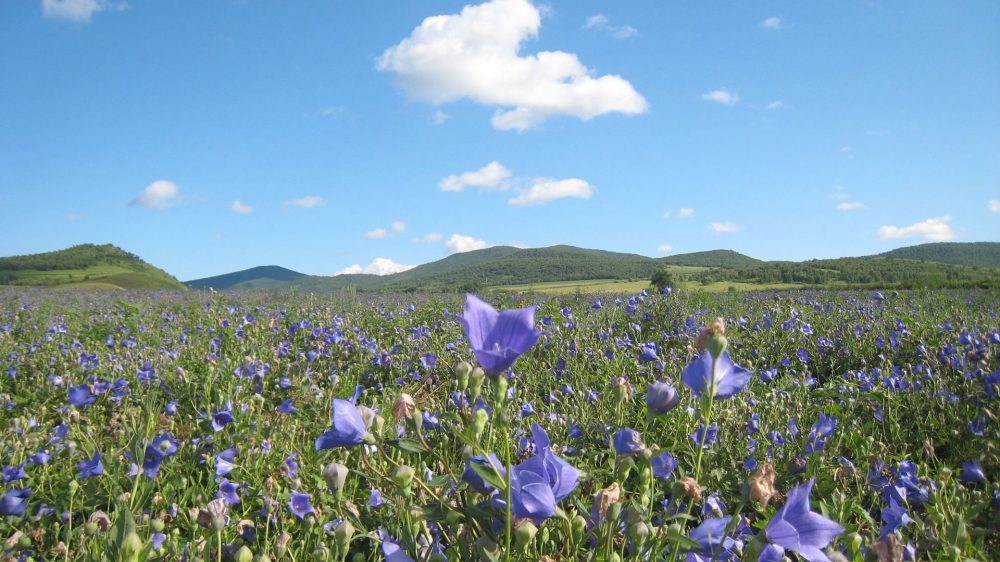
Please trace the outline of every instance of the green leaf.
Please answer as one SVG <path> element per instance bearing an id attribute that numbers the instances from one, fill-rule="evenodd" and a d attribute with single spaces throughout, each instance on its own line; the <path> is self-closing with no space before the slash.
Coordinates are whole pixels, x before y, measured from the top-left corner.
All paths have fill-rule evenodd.
<path id="1" fill-rule="evenodd" d="M 684 548 L 691 549 L 700 548 L 700 544 L 695 541 L 682 534 L 673 531 L 669 531 L 665 534 L 665 538 L 669 541 L 674 543 Z"/>
<path id="2" fill-rule="evenodd" d="M 419 440 L 408 438 L 407 439 L 391 440 L 386 443 L 390 445 L 405 451 L 421 454 L 430 452 Z"/>
<path id="3" fill-rule="evenodd" d="M 469 463 L 470 466 L 482 477 L 484 481 L 502 492 L 506 492 L 506 483 L 504 478 L 494 469 L 492 465 L 483 466 L 476 463 Z"/>
<path id="4" fill-rule="evenodd" d="M 451 483 L 452 479 L 449 474 L 443 474 L 432 478 L 428 484 L 431 488 L 443 487 L 447 486 Z"/>

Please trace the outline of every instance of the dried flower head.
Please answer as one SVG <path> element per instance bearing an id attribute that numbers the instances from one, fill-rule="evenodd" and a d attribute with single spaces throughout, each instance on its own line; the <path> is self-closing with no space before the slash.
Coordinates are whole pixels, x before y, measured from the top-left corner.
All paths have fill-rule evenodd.
<path id="1" fill-rule="evenodd" d="M 763 463 L 749 479 L 750 491 L 750 497 L 751 499 L 760 501 L 762 509 L 766 509 L 769 502 L 777 493 L 774 486 L 775 472 L 773 465 L 770 463 Z"/>
<path id="2" fill-rule="evenodd" d="M 701 501 L 702 497 L 701 494 L 701 488 L 697 481 L 690 477 L 685 477 L 680 479 L 677 483 L 681 488 L 686 496 L 696 502 Z"/>
<path id="3" fill-rule="evenodd" d="M 707 350 L 709 339 L 714 336 L 725 336 L 725 326 L 723 318 L 717 317 L 712 323 L 712 324 L 702 329 L 696 340 L 695 346 L 698 350 L 703 351 Z"/>
<path id="4" fill-rule="evenodd" d="M 401 393 L 398 397 L 391 410 L 393 418 L 396 423 L 400 423 L 401 419 L 407 421 L 411 421 L 412 420 L 416 410 L 416 405 L 414 400 L 409 394 Z"/>
<path id="5" fill-rule="evenodd" d="M 595 504 L 597 511 L 601 517 L 606 517 L 608 508 L 614 503 L 617 503 L 620 499 L 621 489 L 618 483 L 614 482 L 606 488 L 599 490 L 595 496 Z"/>

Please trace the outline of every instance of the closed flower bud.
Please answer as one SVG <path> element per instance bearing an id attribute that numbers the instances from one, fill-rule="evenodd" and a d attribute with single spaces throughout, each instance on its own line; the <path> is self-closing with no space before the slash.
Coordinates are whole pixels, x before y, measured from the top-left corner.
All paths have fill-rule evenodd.
<path id="1" fill-rule="evenodd" d="M 84 530 L 87 535 L 91 535 L 95 534 L 98 530 L 98 524 L 87 521 L 84 525 Z"/>
<path id="2" fill-rule="evenodd" d="M 391 478 L 398 489 L 408 495 L 415 473 L 413 468 L 405 465 L 401 465 L 394 468 L 391 474 Z"/>
<path id="3" fill-rule="evenodd" d="M 79 488 L 79 483 L 75 480 L 71 480 L 68 485 L 70 496 L 75 495 Z"/>
<path id="4" fill-rule="evenodd" d="M 459 392 L 463 392 L 468 388 L 471 373 L 473 369 L 470 363 L 463 361 L 456 364 L 454 368 L 454 372 Z"/>
<path id="5" fill-rule="evenodd" d="M 342 499 L 343 488 L 345 484 L 349 471 L 347 467 L 338 463 L 330 463 L 323 470 L 322 475 L 329 488 L 333 493 L 337 502 Z"/>
<path id="6" fill-rule="evenodd" d="M 536 526 L 531 521 L 526 519 L 517 526 L 514 533 L 517 547 L 522 553 L 526 553 L 538 530 Z"/>
<path id="7" fill-rule="evenodd" d="M 271 560 L 270 555 L 269 557 L 267 553 L 262 553 L 255 557 L 253 562 L 271 562 Z"/>
<path id="8" fill-rule="evenodd" d="M 608 506 L 606 513 L 607 519 L 610 521 L 617 521 L 620 519 L 623 507 L 621 503 L 613 503 Z"/>
<path id="9" fill-rule="evenodd" d="M 475 455 L 474 448 L 469 445 L 463 445 L 460 450 L 460 457 L 464 460 Z"/>
<path id="10" fill-rule="evenodd" d="M 253 562 L 253 554 L 251 550 L 244 544 L 239 548 L 233 556 L 234 562 Z"/>
<path id="11" fill-rule="evenodd" d="M 478 409 L 473 415 L 472 429 L 474 439 L 478 440 L 485 430 L 489 416 L 485 409 Z"/>
<path id="12" fill-rule="evenodd" d="M 507 401 L 506 395 L 509 384 L 507 380 L 504 376 L 491 377 L 494 393 L 494 402 L 497 404 L 502 404 Z"/>
<path id="13" fill-rule="evenodd" d="M 708 346 L 709 351 L 714 358 L 719 358 L 728 346 L 728 340 L 723 336 L 714 336 L 709 339 Z"/>
<path id="14" fill-rule="evenodd" d="M 373 423 L 377 415 L 375 411 L 370 408 L 366 406 L 360 405 L 362 406 L 355 406 L 364 424 L 366 430 L 370 430 Z"/>
<path id="15" fill-rule="evenodd" d="M 330 552 L 328 548 L 324 545 L 320 544 L 313 550 L 312 555 L 314 562 L 327 562 L 330 558 Z"/>
<path id="16" fill-rule="evenodd" d="M 480 395 L 483 384 L 485 380 L 485 373 L 481 368 L 477 367 L 471 371 L 469 378 L 469 385 L 471 392 L 471 399 L 474 400 Z"/>
<path id="17" fill-rule="evenodd" d="M 571 521 L 571 530 L 574 544 L 578 544 L 582 543 L 587 527 L 587 522 L 585 518 L 580 515 L 576 515 Z"/>
<path id="18" fill-rule="evenodd" d="M 622 403 L 628 402 L 631 397 L 631 386 L 628 382 L 627 378 L 623 377 L 617 377 L 612 380 L 612 394 L 616 400 Z"/>
<path id="19" fill-rule="evenodd" d="M 626 531 L 626 535 L 632 542 L 635 547 L 641 549 L 649 537 L 650 531 L 648 524 L 643 521 L 638 521 L 629 525 Z"/>
<path id="20" fill-rule="evenodd" d="M 336 527 L 334 530 L 334 535 L 338 550 L 341 554 L 347 552 L 352 538 L 355 532 L 353 525 L 347 519 L 343 519 Z"/>
<path id="21" fill-rule="evenodd" d="M 150 520 L 150 529 L 155 533 L 161 533 L 165 526 L 164 520 L 157 518 Z"/>
<path id="22" fill-rule="evenodd" d="M 647 388 L 646 398 L 646 402 L 648 410 L 657 415 L 662 415 L 668 413 L 679 405 L 680 399 L 679 395 L 674 387 L 664 382 L 655 382 Z"/>
<path id="23" fill-rule="evenodd" d="M 134 530 L 125 536 L 119 546 L 120 558 L 123 562 L 138 562 L 140 554 L 143 548 L 143 543 Z"/>

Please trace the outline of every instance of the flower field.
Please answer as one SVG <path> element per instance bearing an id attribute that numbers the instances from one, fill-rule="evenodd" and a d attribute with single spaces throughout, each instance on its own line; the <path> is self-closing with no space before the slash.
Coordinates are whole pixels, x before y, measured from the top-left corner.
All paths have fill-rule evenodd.
<path id="1" fill-rule="evenodd" d="M 1000 558 L 997 424 L 1000 338 L 997 292 L 788 292 L 553 295 L 481 295 L 114 292 L 0 291 L 0 434 L 3 440 L 3 487 L 0 491 L 0 560 L 345 560 L 358 561 L 641 560 L 994 560 Z"/>

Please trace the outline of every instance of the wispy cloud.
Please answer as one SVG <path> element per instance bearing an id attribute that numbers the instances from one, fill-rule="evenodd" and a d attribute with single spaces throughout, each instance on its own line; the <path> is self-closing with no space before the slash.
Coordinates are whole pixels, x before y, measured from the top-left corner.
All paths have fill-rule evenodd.
<path id="1" fill-rule="evenodd" d="M 677 214 L 677 218 L 688 218 L 694 216 L 695 212 L 693 208 L 681 208 Z"/>
<path id="2" fill-rule="evenodd" d="M 445 242 L 445 246 L 449 253 L 462 253 L 486 248 L 492 246 L 484 240 L 458 234 L 454 234 L 449 240 Z"/>
<path id="3" fill-rule="evenodd" d="M 767 105 L 767 109 L 773 110 L 775 109 L 784 108 L 788 106 L 784 103 L 784 102 L 780 100 L 777 100 L 772 102 Z"/>
<path id="4" fill-rule="evenodd" d="M 401 221 L 394 221 L 390 226 L 393 231 L 397 233 L 406 233 L 407 227 L 405 223 Z"/>
<path id="5" fill-rule="evenodd" d="M 739 231 L 739 226 L 734 223 L 730 222 L 714 222 L 709 225 L 709 227 L 712 231 L 717 234 L 726 233 L 733 233 Z"/>
<path id="6" fill-rule="evenodd" d="M 994 199 L 989 201 L 989 207 L 990 211 L 995 212 L 1000 212 L 1000 200 Z"/>
<path id="7" fill-rule="evenodd" d="M 673 247 L 670 245 L 666 244 L 662 244 L 657 246 L 657 252 L 662 253 L 669 253 L 673 251 Z"/>
<path id="8" fill-rule="evenodd" d="M 780 17 L 769 17 L 761 22 L 761 27 L 770 30 L 777 30 L 782 28 L 782 23 Z"/>
<path id="9" fill-rule="evenodd" d="M 440 125 L 452 117 L 439 109 L 435 111 L 431 118 L 431 122 L 435 125 Z"/>
<path id="10" fill-rule="evenodd" d="M 602 29 L 608 31 L 615 39 L 622 40 L 639 35 L 639 30 L 632 26 L 627 24 L 616 26 L 610 25 L 608 18 L 602 14 L 598 14 L 593 16 L 588 17 L 583 27 L 585 29 Z"/>
<path id="11" fill-rule="evenodd" d="M 331 106 L 320 109 L 317 113 L 318 115 L 328 117 L 335 117 L 346 112 L 346 107 L 342 106 Z"/>
<path id="12" fill-rule="evenodd" d="M 460 175 L 451 175 L 442 180 L 438 186 L 440 190 L 460 192 L 469 187 L 477 187 L 481 189 L 498 189 L 503 190 L 508 189 L 509 185 L 506 180 L 512 175 L 511 171 L 495 160 L 477 171 L 464 172 Z"/>
<path id="13" fill-rule="evenodd" d="M 239 214 L 249 214 L 253 212 L 253 207 L 243 204 L 240 200 L 236 199 L 230 206 L 230 209 L 235 212 Z"/>
<path id="14" fill-rule="evenodd" d="M 373 230 L 365 233 L 362 236 L 363 239 L 382 239 L 386 238 L 390 235 L 387 230 L 383 228 L 377 228 Z"/>
<path id="15" fill-rule="evenodd" d="M 326 204 L 325 200 L 321 197 L 317 196 L 308 196 L 286 201 L 282 204 L 286 207 L 311 208 L 324 205 Z"/>
<path id="16" fill-rule="evenodd" d="M 931 242 L 946 241 L 954 239 L 956 237 L 949 224 L 951 218 L 949 214 L 942 217 L 932 218 L 905 227 L 889 226 L 881 226 L 877 232 L 878 237 L 883 240 L 905 238 L 922 237 Z"/>
<path id="17" fill-rule="evenodd" d="M 593 189 L 586 181 L 579 179 L 572 179 L 558 180 L 547 178 L 536 178 L 533 186 L 525 190 L 518 190 L 519 195 L 509 200 L 509 204 L 516 207 L 522 207 L 542 204 L 552 200 L 569 197 L 588 199 L 592 195 Z"/>
<path id="18" fill-rule="evenodd" d="M 410 97 L 437 105 L 467 99 L 480 104 L 497 108 L 492 119 L 493 127 L 500 130 L 527 130 L 557 115 L 573 116 L 586 120 L 609 113 L 641 114 L 647 110 L 647 102 L 624 78 L 611 74 L 599 76 L 582 64 L 575 54 L 558 51 L 550 51 L 533 55 L 520 53 L 523 41 L 538 37 L 541 24 L 541 11 L 527 0 L 499 0 L 476 5 L 465 6 L 460 13 L 426 18 L 409 36 L 377 57 L 376 66 L 379 71 L 390 72 L 396 76 L 397 82 Z"/>
<path id="19" fill-rule="evenodd" d="M 42 12 L 44 17 L 52 19 L 63 19 L 82 24 L 89 23 L 93 15 L 98 12 L 110 10 L 121 11 L 130 8 L 129 4 L 125 2 L 111 2 L 107 0 L 42 0 Z"/>
<path id="20" fill-rule="evenodd" d="M 598 28 L 606 26 L 608 23 L 608 18 L 602 14 L 596 14 L 598 15 L 589 16 L 586 21 L 583 27 L 585 29 Z"/>
<path id="21" fill-rule="evenodd" d="M 857 209 L 864 208 L 864 204 L 854 201 L 856 202 L 847 202 L 838 204 L 836 207 L 839 210 L 845 211 Z"/>
<path id="22" fill-rule="evenodd" d="M 79 213 L 73 213 L 66 216 L 65 219 L 66 222 L 72 222 L 78 219 L 83 217 L 83 214 Z"/>
<path id="23" fill-rule="evenodd" d="M 371 264 L 363 267 L 359 264 L 355 264 L 334 273 L 334 276 L 349 274 L 370 274 L 382 276 L 398 273 L 412 269 L 417 266 L 399 264 L 388 258 L 375 258 Z"/>
<path id="24" fill-rule="evenodd" d="M 715 90 L 702 95 L 701 99 L 708 101 L 712 101 L 726 105 L 736 105 L 740 100 L 739 96 L 736 94 L 723 89 L 719 90 Z"/>
<path id="25" fill-rule="evenodd" d="M 154 182 L 148 186 L 135 198 L 127 204 L 127 206 L 160 209 L 166 209 L 176 204 L 179 192 L 179 188 L 175 183 L 168 181 L 163 180 Z"/>
<path id="26" fill-rule="evenodd" d="M 411 238 L 411 242 L 418 243 L 436 242 L 443 239 L 443 235 L 440 233 L 432 232 L 425 235 L 421 237 L 415 237 Z"/>

